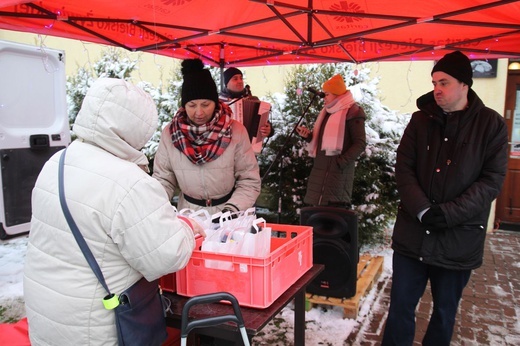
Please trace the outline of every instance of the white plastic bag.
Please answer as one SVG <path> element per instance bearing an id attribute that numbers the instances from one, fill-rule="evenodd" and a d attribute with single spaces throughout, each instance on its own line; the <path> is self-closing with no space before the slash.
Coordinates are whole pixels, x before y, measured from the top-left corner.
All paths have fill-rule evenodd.
<path id="1" fill-rule="evenodd" d="M 210 219 L 214 220 L 219 220 L 218 224 L 213 223 L 213 228 L 206 230 L 206 237 L 202 244 L 201 250 L 207 252 L 222 254 L 247 256 L 250 257 L 266 257 L 270 254 L 271 234 L 271 228 L 266 226 L 266 221 L 262 218 L 256 218 L 254 207 L 245 211 L 233 213 L 229 212 L 213 214 Z M 233 270 L 233 264 L 231 260 L 227 261 L 221 260 L 213 260 L 205 259 L 205 267 L 226 270 Z"/>
<path id="2" fill-rule="evenodd" d="M 212 228 L 212 220 L 210 215 L 208 211 L 204 209 L 196 210 L 198 211 L 192 211 L 194 210 L 188 208 L 184 208 L 179 211 L 178 212 L 179 215 L 187 217 L 193 220 L 202 226 L 202 227 L 205 231 Z"/>
<path id="3" fill-rule="evenodd" d="M 227 227 L 223 227 L 215 230 L 211 230 L 211 235 L 207 235 L 202 244 L 201 249 L 202 251 L 222 254 L 235 255 L 240 254 L 240 249 L 242 244 L 243 234 Z M 207 259 L 205 262 L 205 267 L 209 268 L 225 270 L 229 271 L 233 270 L 233 262 L 230 260 L 226 261 L 222 260 L 211 260 Z"/>
<path id="4" fill-rule="evenodd" d="M 244 235 L 241 248 L 240 250 L 240 254 L 245 256 L 265 258 L 270 254 L 271 236 L 271 228 L 265 226 L 266 221 L 262 218 L 257 218 L 259 219 L 255 219 L 249 231 Z M 262 227 L 258 226 L 262 224 L 264 225 Z"/>

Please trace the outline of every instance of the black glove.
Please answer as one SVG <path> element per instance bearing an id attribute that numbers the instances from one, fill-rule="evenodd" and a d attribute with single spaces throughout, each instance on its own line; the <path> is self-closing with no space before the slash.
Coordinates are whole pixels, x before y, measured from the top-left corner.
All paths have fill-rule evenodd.
<path id="1" fill-rule="evenodd" d="M 421 220 L 423 224 L 434 229 L 443 229 L 448 227 L 446 219 L 444 213 L 439 205 L 434 205 L 423 215 Z"/>
<path id="2" fill-rule="evenodd" d="M 213 224 L 219 224 L 220 222 L 221 214 L 220 214 L 216 217 L 212 218 L 212 220 L 211 220 Z M 222 214 L 230 210 L 225 208 L 221 210 L 221 212 Z"/>

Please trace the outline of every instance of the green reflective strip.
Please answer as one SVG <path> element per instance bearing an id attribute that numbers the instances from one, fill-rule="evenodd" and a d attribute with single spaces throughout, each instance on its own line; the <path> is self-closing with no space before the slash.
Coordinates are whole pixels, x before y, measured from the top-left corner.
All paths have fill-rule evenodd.
<path id="1" fill-rule="evenodd" d="M 119 297 L 116 295 L 112 294 L 108 296 L 106 296 L 103 300 L 103 304 L 105 308 L 105 309 L 110 310 L 115 309 L 119 304 Z"/>

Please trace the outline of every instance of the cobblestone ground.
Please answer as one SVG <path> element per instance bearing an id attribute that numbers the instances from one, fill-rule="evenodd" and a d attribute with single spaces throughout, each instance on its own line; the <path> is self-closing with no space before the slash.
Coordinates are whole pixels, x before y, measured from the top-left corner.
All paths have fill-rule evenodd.
<path id="1" fill-rule="evenodd" d="M 478 269 L 474 271 L 468 284 L 464 291 L 451 344 L 452 346 L 485 345 L 499 346 L 520 345 L 520 232 L 508 232 L 500 230 L 489 234 L 487 238 L 483 265 Z M 386 313 L 389 302 L 391 279 L 387 278 L 378 282 L 377 286 L 378 293 L 371 313 L 362 318 L 370 318 L 370 323 L 360 323 L 361 327 L 350 334 L 347 340 L 348 345 L 370 346 L 380 344 L 386 320 Z M 421 345 L 421 341 L 426 329 L 433 302 L 428 287 L 417 309 L 416 337 L 413 345 Z"/>

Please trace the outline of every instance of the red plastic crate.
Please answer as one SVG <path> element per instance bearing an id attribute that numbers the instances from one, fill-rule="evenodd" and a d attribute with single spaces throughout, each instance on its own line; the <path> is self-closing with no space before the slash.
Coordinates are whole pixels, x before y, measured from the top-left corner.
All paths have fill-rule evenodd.
<path id="1" fill-rule="evenodd" d="M 189 297 L 204 294 L 224 291 L 233 294 L 237 299 L 240 305 L 257 308 L 265 308 L 269 306 L 307 271 L 312 267 L 313 256 L 312 251 L 312 227 L 276 224 L 266 224 L 272 228 L 271 249 L 270 253 L 266 258 L 261 258 L 205 252 L 200 250 L 202 239 L 198 240 L 196 249 L 186 267 L 176 273 L 177 293 Z M 205 260 L 229 262 L 229 270 L 206 268 Z"/>
<path id="2" fill-rule="evenodd" d="M 159 279 L 159 284 L 162 290 L 168 291 L 171 292 L 176 292 L 176 275 L 175 273 L 171 273 L 164 276 Z"/>

